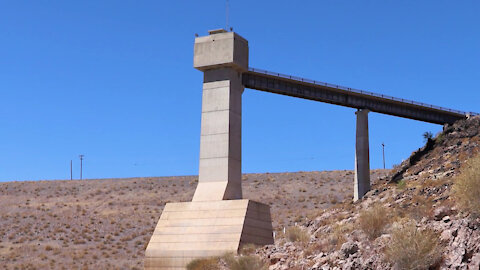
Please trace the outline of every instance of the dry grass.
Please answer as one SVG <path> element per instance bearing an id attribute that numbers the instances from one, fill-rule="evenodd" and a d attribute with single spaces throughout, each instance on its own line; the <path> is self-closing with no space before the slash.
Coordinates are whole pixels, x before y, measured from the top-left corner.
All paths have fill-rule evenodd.
<path id="1" fill-rule="evenodd" d="M 228 269 L 233 270 L 267 270 L 268 268 L 267 264 L 263 261 L 261 259 L 259 256 L 254 255 L 238 256 L 236 257 L 231 254 L 228 254 L 223 257 L 228 267 Z"/>
<path id="2" fill-rule="evenodd" d="M 192 261 L 186 266 L 187 270 L 218 270 L 220 269 L 219 264 L 219 259 L 217 258 L 199 258 L 201 259 L 196 259 Z"/>
<path id="3" fill-rule="evenodd" d="M 305 231 L 299 227 L 295 226 L 293 227 L 289 227 L 286 231 L 286 237 L 289 241 L 293 242 L 297 242 L 306 243 L 310 240 L 310 235 Z"/>
<path id="4" fill-rule="evenodd" d="M 469 213 L 476 217 L 480 216 L 480 155 L 478 155 L 468 161 L 461 170 L 461 173 L 454 179 L 453 192 L 454 198 L 460 209 L 465 212 Z"/>
<path id="5" fill-rule="evenodd" d="M 254 254 L 257 248 L 258 247 L 254 244 L 244 244 L 240 249 L 239 253 L 243 255 L 247 255 Z"/>
<path id="6" fill-rule="evenodd" d="M 403 190 L 406 188 L 407 184 L 405 180 L 403 179 L 401 180 L 397 183 L 397 188 Z"/>
<path id="7" fill-rule="evenodd" d="M 433 215 L 433 203 L 430 199 L 425 197 L 426 196 L 418 195 L 414 195 L 411 200 L 412 201 L 412 205 L 410 205 L 407 209 L 407 214 L 413 219 L 417 221 L 423 220 L 421 219 L 425 217 L 428 219 L 432 219 Z"/>
<path id="8" fill-rule="evenodd" d="M 333 224 L 332 231 L 328 236 L 328 244 L 325 248 L 324 250 L 325 252 L 329 252 L 340 249 L 340 248 L 344 242 L 345 243 L 347 239 L 346 236 L 353 231 L 353 224 L 349 223 L 345 224 L 338 224 L 338 223 L 334 225 Z"/>
<path id="9" fill-rule="evenodd" d="M 373 206 L 368 209 L 361 211 L 358 219 L 358 223 L 361 230 L 367 235 L 369 239 L 373 240 L 379 236 L 383 233 L 386 225 L 390 222 L 388 217 L 388 213 L 383 205 L 378 204 Z"/>
<path id="10" fill-rule="evenodd" d="M 165 205 L 169 202 L 190 201 L 199 178 L 195 176 L 179 177 L 112 179 L 61 181 L 0 182 L 0 247 L 0 270 L 5 265 L 10 269 L 25 269 L 27 265 L 32 265 L 39 269 L 81 269 L 86 266 L 90 269 L 143 269 L 144 251 Z M 339 192 L 344 187 L 352 187 L 353 175 L 346 177 L 344 171 L 327 171 L 321 172 L 254 174 L 244 175 L 243 182 L 244 193 L 249 195 L 250 199 L 262 202 L 270 205 L 275 230 L 280 231 L 285 227 L 291 227 L 297 222 L 303 222 L 305 216 L 317 213 L 331 206 L 327 194 L 334 193 L 340 201 L 354 193 L 352 188 L 345 192 Z M 371 172 L 373 181 L 388 172 L 380 170 Z M 321 183 L 325 183 L 325 193 L 319 194 L 316 188 Z M 50 266 L 53 259 L 55 266 Z M 259 188 L 254 188 L 259 183 Z M 335 191 L 330 191 L 333 186 Z"/>
<path id="11" fill-rule="evenodd" d="M 432 231 L 427 229 L 422 231 L 418 230 L 414 221 L 410 220 L 401 224 L 396 224 L 392 232 L 392 237 L 384 252 L 386 260 L 399 269 L 424 270 L 429 269 L 439 263 L 442 258 L 442 246 L 441 246 L 437 235 Z"/>
<path id="12" fill-rule="evenodd" d="M 319 254 L 317 253 L 322 252 L 325 250 L 324 245 L 321 244 L 323 243 L 315 242 L 306 247 L 303 251 L 303 258 L 306 258 L 312 255 Z"/>

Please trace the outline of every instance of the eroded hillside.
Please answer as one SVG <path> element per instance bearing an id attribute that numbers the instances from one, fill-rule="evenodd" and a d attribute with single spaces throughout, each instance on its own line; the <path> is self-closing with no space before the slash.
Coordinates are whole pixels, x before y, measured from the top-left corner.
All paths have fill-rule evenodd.
<path id="1" fill-rule="evenodd" d="M 477 214 L 459 207 L 459 196 L 467 195 L 453 191 L 465 177 L 465 172 L 470 171 L 470 188 L 479 190 L 480 180 L 480 157 L 476 157 L 480 149 L 480 117 L 477 116 L 445 127 L 443 132 L 427 142 L 426 146 L 416 152 L 393 171 L 388 178 L 375 184 L 365 198 L 356 203 L 345 202 L 328 209 L 322 214 L 277 239 L 275 244 L 255 250 L 271 269 L 475 269 L 480 269 L 480 219 Z M 470 192 L 471 199 L 478 203 L 480 199 Z M 465 186 L 463 192 L 468 191 L 469 186 Z"/>

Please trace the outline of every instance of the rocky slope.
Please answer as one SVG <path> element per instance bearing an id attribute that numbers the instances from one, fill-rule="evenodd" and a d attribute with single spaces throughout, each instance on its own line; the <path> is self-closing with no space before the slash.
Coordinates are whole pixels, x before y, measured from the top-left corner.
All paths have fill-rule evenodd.
<path id="1" fill-rule="evenodd" d="M 452 186 L 464 163 L 480 151 L 480 117 L 477 116 L 445 127 L 443 132 L 427 142 L 426 146 L 415 152 L 389 175 L 376 183 L 363 199 L 355 203 L 345 202 L 331 207 L 313 219 L 298 225 L 308 237 L 306 241 L 297 241 L 289 235 L 278 234 L 275 245 L 258 248 L 255 252 L 268 263 L 270 269 L 387 269 L 394 268 L 403 269 L 480 269 L 480 219 L 459 210 L 452 198 Z M 406 262 L 391 260 L 409 251 L 408 247 L 422 235 L 428 235 L 431 239 L 424 240 L 433 246 L 437 253 L 432 252 L 422 258 L 439 257 L 427 265 L 422 265 L 427 260 L 423 259 L 406 268 Z M 405 246 L 391 254 L 399 237 L 396 231 L 408 226 L 404 224 L 414 224 L 412 237 L 405 237 Z M 368 226 L 381 228 L 374 237 L 370 237 L 372 232 L 365 228 L 365 221 Z M 429 231 L 433 234 L 421 234 Z M 423 248 L 427 244 L 422 244 L 419 248 Z M 414 256 L 406 259 L 413 260 Z"/>

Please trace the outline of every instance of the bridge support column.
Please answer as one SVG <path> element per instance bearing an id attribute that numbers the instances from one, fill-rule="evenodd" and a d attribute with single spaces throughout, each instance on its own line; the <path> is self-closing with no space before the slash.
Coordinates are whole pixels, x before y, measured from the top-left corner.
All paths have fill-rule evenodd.
<path id="1" fill-rule="evenodd" d="M 370 189 L 370 174 L 369 151 L 369 144 L 368 121 L 368 116 L 369 110 L 365 109 L 359 109 L 356 113 L 356 134 L 355 157 L 355 163 L 354 186 L 354 201 L 361 199 Z"/>

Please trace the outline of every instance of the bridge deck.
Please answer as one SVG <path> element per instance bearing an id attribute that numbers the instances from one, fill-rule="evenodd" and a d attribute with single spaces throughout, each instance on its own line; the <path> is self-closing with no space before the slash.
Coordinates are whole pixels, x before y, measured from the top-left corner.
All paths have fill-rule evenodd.
<path id="1" fill-rule="evenodd" d="M 247 88 L 279 94 L 318 101 L 333 104 L 360 109 L 369 109 L 370 111 L 437 124 L 453 123 L 457 120 L 466 118 L 468 114 L 473 115 L 477 113 L 468 113 L 413 101 L 393 97 L 336 85 L 301 78 L 252 68 L 243 74 L 243 84 Z"/>

